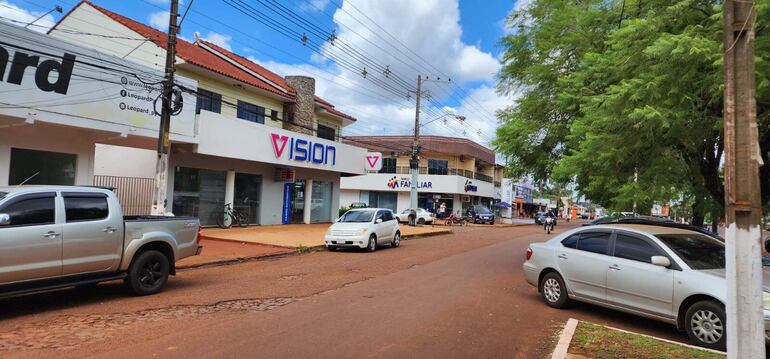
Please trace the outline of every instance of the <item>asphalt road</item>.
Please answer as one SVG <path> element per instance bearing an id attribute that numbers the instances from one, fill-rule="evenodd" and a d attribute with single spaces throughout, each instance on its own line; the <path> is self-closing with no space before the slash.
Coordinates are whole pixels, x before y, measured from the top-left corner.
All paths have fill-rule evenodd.
<path id="1" fill-rule="evenodd" d="M 322 252 L 290 256 L 271 260 L 188 270 L 172 278 L 165 292 L 151 297 L 129 297 L 118 283 L 101 285 L 96 288 L 62 291 L 0 301 L 0 357 L 80 357 L 128 358 L 163 357 L 345 358 L 378 357 L 390 358 L 547 357 L 552 349 L 555 333 L 571 317 L 678 340 L 685 338 L 671 326 L 589 305 L 577 305 L 568 310 L 555 310 L 543 304 L 535 289 L 525 282 L 520 271 L 527 243 L 549 239 L 539 226 L 506 228 L 465 227 L 450 235 L 404 241 L 399 249 L 382 248 L 375 252 Z M 570 227 L 560 222 L 556 234 Z"/>

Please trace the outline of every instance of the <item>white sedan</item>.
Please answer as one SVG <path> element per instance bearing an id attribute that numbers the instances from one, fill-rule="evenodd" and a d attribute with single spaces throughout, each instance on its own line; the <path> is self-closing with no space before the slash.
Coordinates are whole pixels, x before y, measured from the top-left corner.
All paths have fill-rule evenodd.
<path id="1" fill-rule="evenodd" d="M 416 209 L 416 214 L 417 218 L 416 223 L 421 224 L 429 223 L 433 223 L 435 216 L 433 213 L 421 208 Z M 409 223 L 409 218 L 412 212 L 412 209 L 407 209 L 402 212 L 396 215 L 399 222 Z"/>
<path id="2" fill-rule="evenodd" d="M 378 246 L 384 244 L 390 244 L 391 247 L 400 247 L 401 234 L 399 224 L 396 218 L 390 209 L 366 208 L 364 209 L 353 209 L 348 211 L 333 224 L 329 228 L 325 236 L 325 244 L 328 250 L 333 251 L 339 248 L 365 248 L 371 252 L 375 251 Z"/>

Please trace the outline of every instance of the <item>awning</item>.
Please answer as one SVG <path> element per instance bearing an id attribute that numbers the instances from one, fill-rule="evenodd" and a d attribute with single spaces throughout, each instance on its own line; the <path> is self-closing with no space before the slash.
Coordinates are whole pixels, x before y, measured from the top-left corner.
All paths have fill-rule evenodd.
<path id="1" fill-rule="evenodd" d="M 510 208 L 513 206 L 507 202 L 501 201 L 497 203 L 493 206 L 504 208 Z"/>

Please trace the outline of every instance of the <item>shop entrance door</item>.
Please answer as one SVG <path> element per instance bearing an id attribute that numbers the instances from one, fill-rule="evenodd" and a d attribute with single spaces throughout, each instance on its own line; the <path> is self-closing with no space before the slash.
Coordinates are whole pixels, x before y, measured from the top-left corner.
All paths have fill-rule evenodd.
<path id="1" fill-rule="evenodd" d="M 297 179 L 294 183 L 294 188 L 292 196 L 291 210 L 290 219 L 290 223 L 295 224 L 299 224 L 304 223 L 305 195 L 306 188 L 305 184 L 305 180 L 301 179 Z"/>
<path id="2" fill-rule="evenodd" d="M 248 224 L 259 224 L 259 214 L 261 195 L 262 176 L 258 175 L 240 173 L 236 173 L 235 178 L 234 208 L 238 211 L 247 215 L 248 220 Z"/>

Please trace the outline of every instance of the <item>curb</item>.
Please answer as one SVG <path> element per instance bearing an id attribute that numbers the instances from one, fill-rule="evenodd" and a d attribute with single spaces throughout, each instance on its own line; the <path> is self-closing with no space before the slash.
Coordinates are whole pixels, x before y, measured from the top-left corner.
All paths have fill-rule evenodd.
<path id="1" fill-rule="evenodd" d="M 578 320 L 571 318 L 569 318 L 566 324 L 560 333 L 559 340 L 551 356 L 551 359 L 563 359 L 567 357 L 569 347 L 577 326 Z"/>
<path id="2" fill-rule="evenodd" d="M 418 234 L 402 235 L 402 239 L 407 240 L 417 239 L 422 238 L 435 236 L 452 234 L 454 233 L 450 230 L 445 230 L 443 231 L 429 232 Z"/>
<path id="3" fill-rule="evenodd" d="M 211 262 L 201 263 L 179 266 L 176 267 L 177 270 L 185 270 L 202 268 L 207 267 L 223 266 L 228 265 L 254 261 L 258 261 L 291 256 L 299 254 L 296 250 L 295 251 L 282 253 L 275 253 L 255 256 L 249 257 L 242 257 Z"/>
<path id="4" fill-rule="evenodd" d="M 727 355 L 727 353 L 725 352 L 711 349 L 697 346 L 676 341 L 668 339 L 653 336 L 629 331 L 613 327 L 603 325 L 605 328 L 628 334 L 638 335 L 644 337 L 650 338 L 655 340 L 677 345 L 683 346 L 688 348 L 693 349 L 701 350 L 717 354 Z"/>

